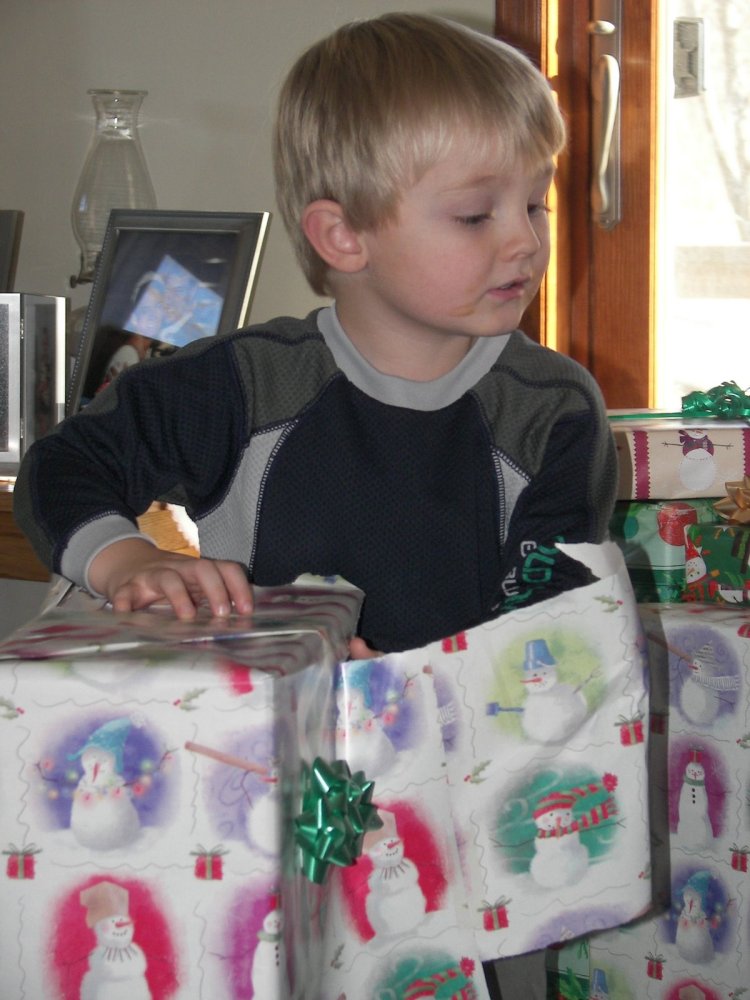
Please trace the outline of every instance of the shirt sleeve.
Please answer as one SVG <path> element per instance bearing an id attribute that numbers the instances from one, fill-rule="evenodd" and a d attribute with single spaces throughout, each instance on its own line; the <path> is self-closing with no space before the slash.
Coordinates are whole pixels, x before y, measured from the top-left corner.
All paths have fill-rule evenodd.
<path id="1" fill-rule="evenodd" d="M 187 349 L 169 358 L 148 361 L 123 373 L 79 414 L 69 418 L 30 448 L 22 463 L 14 491 L 14 516 L 39 557 L 51 570 L 85 586 L 85 571 L 93 555 L 111 541 L 138 534 L 136 519 L 157 499 L 170 499 L 198 511 L 221 491 L 232 471 L 243 435 L 246 409 L 230 346 L 213 343 L 210 348 Z"/>
<path id="2" fill-rule="evenodd" d="M 539 471 L 520 496 L 510 523 L 503 555 L 500 590 L 495 604 L 499 612 L 507 612 L 592 582 L 590 570 L 557 550 L 556 543 L 602 542 L 606 539 L 616 496 L 617 470 L 615 446 L 601 399 L 597 391 L 589 411 L 563 417 L 551 427 Z"/>

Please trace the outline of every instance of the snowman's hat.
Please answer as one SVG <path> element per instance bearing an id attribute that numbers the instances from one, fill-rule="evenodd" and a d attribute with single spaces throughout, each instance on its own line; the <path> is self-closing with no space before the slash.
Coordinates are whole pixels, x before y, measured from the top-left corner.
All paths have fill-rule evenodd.
<path id="1" fill-rule="evenodd" d="M 557 666 L 557 662 L 549 650 L 546 640 L 542 639 L 535 639 L 526 642 L 525 651 L 524 671 L 530 672 Z"/>
<path id="2" fill-rule="evenodd" d="M 691 747 L 689 752 L 690 754 L 690 763 L 702 763 L 702 758 L 703 750 L 698 747 Z"/>
<path id="3" fill-rule="evenodd" d="M 592 996 L 603 997 L 608 997 L 609 993 L 607 979 L 605 971 L 600 968 L 594 968 L 592 971 L 590 990 Z"/>
<path id="4" fill-rule="evenodd" d="M 602 791 L 602 786 L 596 783 L 577 787 L 564 791 L 557 791 L 542 797 L 533 813 L 533 818 L 536 819 L 548 812 L 559 810 L 570 810 L 577 803 L 587 796 Z"/>
<path id="5" fill-rule="evenodd" d="M 111 916 L 124 916 L 129 914 L 129 893 L 123 886 L 107 881 L 102 881 L 82 891 L 79 896 L 80 902 L 87 909 L 86 922 L 88 927 L 93 927 L 101 920 Z"/>
<path id="6" fill-rule="evenodd" d="M 701 556 L 702 547 L 697 547 L 691 538 L 685 532 L 685 560 L 696 559 Z"/>
<path id="7" fill-rule="evenodd" d="M 686 888 L 691 888 L 699 894 L 703 902 L 705 902 L 711 880 L 711 876 L 709 872 L 705 870 L 701 870 L 694 873 L 687 882 L 683 890 L 683 895 Z"/>
<path id="8" fill-rule="evenodd" d="M 717 666 L 718 663 L 712 642 L 707 642 L 700 647 L 697 651 L 692 654 L 692 661 L 699 664 Z"/>
<path id="9" fill-rule="evenodd" d="M 85 744 L 75 753 L 67 755 L 69 760 L 77 760 L 87 749 L 96 748 L 103 749 L 115 758 L 115 765 L 118 773 L 122 771 L 124 746 L 132 724 L 128 718 L 117 718 L 109 721 L 99 727 L 90 734 Z"/>
<path id="10" fill-rule="evenodd" d="M 365 852 L 374 844 L 382 840 L 392 838 L 398 837 L 396 817 L 394 813 L 379 807 L 376 813 L 382 822 L 381 826 L 375 829 L 370 829 L 364 834 L 363 841 L 363 849 Z"/>

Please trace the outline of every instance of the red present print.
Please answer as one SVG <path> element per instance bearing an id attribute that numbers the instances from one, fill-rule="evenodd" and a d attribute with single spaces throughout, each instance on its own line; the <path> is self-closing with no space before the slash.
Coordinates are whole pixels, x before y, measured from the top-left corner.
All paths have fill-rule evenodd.
<path id="1" fill-rule="evenodd" d="M 509 898 L 502 897 L 493 904 L 487 903 L 480 909 L 483 919 L 483 928 L 488 931 L 504 929 L 509 926 L 507 907 L 511 901 Z"/>
<path id="2" fill-rule="evenodd" d="M 741 847 L 733 844 L 730 849 L 731 853 L 731 865 L 732 869 L 744 873 L 748 873 L 748 855 L 750 855 L 750 847 L 746 846 Z"/>
<path id="3" fill-rule="evenodd" d="M 647 974 L 648 978 L 659 980 L 663 980 L 663 973 L 664 959 L 662 955 L 650 953 L 645 956 L 647 963 Z"/>
<path id="4" fill-rule="evenodd" d="M 655 734 L 661 735 L 665 735 L 667 730 L 667 723 L 668 715 L 665 713 L 657 713 L 655 712 L 650 714 L 650 731 Z"/>
<path id="5" fill-rule="evenodd" d="M 219 880 L 223 879 L 223 855 L 229 853 L 219 845 L 210 849 L 205 849 L 202 845 L 198 845 L 197 849 L 190 854 L 195 856 L 194 874 L 196 878 L 208 881 Z"/>
<path id="6" fill-rule="evenodd" d="M 8 878 L 20 880 L 29 880 L 35 878 L 35 855 L 41 853 L 41 849 L 31 845 L 20 848 L 11 843 L 8 850 L 1 852 L 7 856 L 6 873 Z"/>
<path id="7" fill-rule="evenodd" d="M 466 632 L 461 632 L 453 636 L 442 639 L 442 651 L 446 653 L 451 653 L 461 651 L 465 651 L 467 648 Z"/>
<path id="8" fill-rule="evenodd" d="M 623 746 L 631 746 L 643 743 L 644 739 L 643 719 L 641 714 L 631 719 L 627 719 L 622 716 L 618 717 L 616 725 L 620 727 L 620 741 Z"/>

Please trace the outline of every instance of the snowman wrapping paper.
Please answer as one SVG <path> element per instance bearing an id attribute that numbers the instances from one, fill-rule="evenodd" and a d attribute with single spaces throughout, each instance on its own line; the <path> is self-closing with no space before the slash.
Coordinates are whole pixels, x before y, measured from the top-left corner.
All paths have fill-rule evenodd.
<path id="1" fill-rule="evenodd" d="M 646 753 L 648 730 L 644 642 L 627 572 L 617 546 L 560 546 L 592 567 L 597 582 L 414 651 L 343 665 L 339 692 L 339 739 L 353 768 L 362 768 L 375 782 L 375 800 L 386 821 L 384 829 L 367 835 L 361 864 L 332 874 L 332 884 L 341 905 L 334 907 L 328 937 L 339 963 L 368 984 L 372 968 L 402 951 L 403 940 L 437 937 L 457 902 L 459 924 L 472 930 L 481 960 L 514 955 L 593 930 L 614 926 L 642 914 L 650 904 L 648 808 Z M 352 937 L 359 938 L 359 952 L 352 948 Z M 352 996 L 381 996 L 367 991 Z"/>
<path id="2" fill-rule="evenodd" d="M 680 606 L 644 604 L 639 608 L 649 646 L 651 669 L 651 747 L 654 915 L 619 929 L 590 937 L 590 968 L 607 987 L 601 997 L 625 1000 L 721 1000 L 745 995 L 750 987 L 750 697 L 750 611 L 703 604 Z"/>
<path id="3" fill-rule="evenodd" d="M 23 630 L 0 650 L 9 659 L 0 665 L 0 779 L 3 801 L 15 803 L 0 814 L 0 836 L 7 859 L 0 914 L 0 996 L 92 1000 L 183 999 L 415 1000 L 419 997 L 487 998 L 480 961 L 515 954 L 631 919 L 649 905 L 644 643 L 626 571 L 616 546 L 566 546 L 601 578 L 580 589 L 415 651 L 347 663 L 342 639 L 354 626 L 359 592 L 271 591 L 251 630 L 234 621 L 203 631 L 162 614 L 52 613 Z M 355 865 L 330 869 L 320 885 L 302 876 L 292 834 L 302 774 L 316 758 L 347 761 L 352 773 L 373 782 L 380 827 L 366 830 Z"/>
<path id="4" fill-rule="evenodd" d="M 717 497 L 722 495 L 726 481 L 739 480 L 750 473 L 750 427 L 745 420 L 720 420 L 708 418 L 702 422 L 682 418 L 664 419 L 655 411 L 635 411 L 609 410 L 610 425 L 614 435 L 618 459 L 618 500 L 650 500 Z"/>
<path id="5" fill-rule="evenodd" d="M 0 991 L 3 1000 L 160 1000 L 164 998 L 219 1000 L 302 996 L 305 976 L 315 989 L 326 889 L 300 877 L 290 837 L 294 792 L 306 761 L 334 756 L 332 676 L 357 619 L 362 594 L 354 589 L 283 588 L 257 592 L 253 618 L 180 623 L 164 610 L 117 616 L 74 594 L 86 610 L 54 610 L 15 634 L 0 648 L 0 831 L 4 868 L 0 873 Z"/>

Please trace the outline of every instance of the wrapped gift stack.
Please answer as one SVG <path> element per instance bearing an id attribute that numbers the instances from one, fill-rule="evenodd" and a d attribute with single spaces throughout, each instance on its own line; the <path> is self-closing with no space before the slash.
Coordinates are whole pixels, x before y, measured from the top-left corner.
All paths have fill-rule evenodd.
<path id="1" fill-rule="evenodd" d="M 650 915 L 621 928 L 574 941 L 555 954 L 553 981 L 557 996 L 575 1000 L 591 997 L 624 1000 L 723 1000 L 744 995 L 750 985 L 750 625 L 748 554 L 750 543 L 750 399 L 731 382 L 712 391 L 714 400 L 728 399 L 722 413 L 707 417 L 700 426 L 689 415 L 662 420 L 654 413 L 612 420 L 620 458 L 621 492 L 613 527 L 640 599 L 639 610 L 648 642 L 651 688 L 649 747 L 654 904 Z"/>
<path id="2" fill-rule="evenodd" d="M 160 1000 L 410 1000 L 488 1000 L 481 964 L 634 919 L 649 908 L 646 671 L 640 619 L 618 548 L 610 544 L 564 547 L 593 571 L 594 583 L 421 648 L 359 662 L 346 659 L 362 595 L 352 588 L 294 586 L 259 592 L 252 617 L 178 622 L 165 609 L 120 616 L 94 604 L 78 609 L 65 602 L 0 644 L 0 996 L 71 1000 L 127 997 Z"/>
<path id="3" fill-rule="evenodd" d="M 734 383 L 725 383 L 705 393 L 695 392 L 684 398 L 681 413 L 663 414 L 656 411 L 609 411 L 617 449 L 619 480 L 618 498 L 611 526 L 612 536 L 622 549 L 639 602 L 710 601 L 748 602 L 748 553 L 750 530 L 750 397 Z"/>

